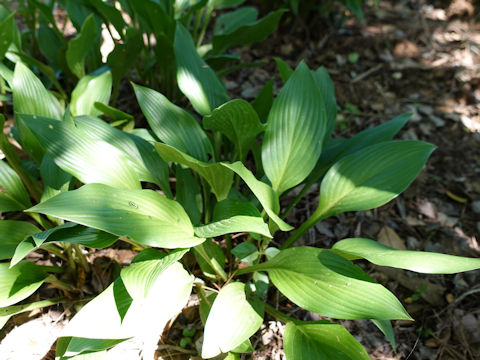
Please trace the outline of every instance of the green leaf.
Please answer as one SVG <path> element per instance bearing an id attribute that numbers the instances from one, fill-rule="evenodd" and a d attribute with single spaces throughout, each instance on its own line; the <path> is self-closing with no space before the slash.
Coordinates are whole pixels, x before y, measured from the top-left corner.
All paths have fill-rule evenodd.
<path id="1" fill-rule="evenodd" d="M 8 263 L 0 263 L 0 308 L 12 305 L 26 298 L 35 292 L 42 284 L 48 275 L 38 266 L 30 262 L 21 262 L 10 269 Z"/>
<path id="2" fill-rule="evenodd" d="M 206 225 L 196 227 L 194 228 L 196 236 L 209 238 L 231 233 L 248 232 L 257 233 L 270 238 L 272 237 L 269 230 L 268 226 L 261 217 L 243 216 L 233 216 L 233 217 L 214 222 Z"/>
<path id="3" fill-rule="evenodd" d="M 263 131 L 263 127 L 255 110 L 248 102 L 240 99 L 236 99 L 228 102 L 213 110 L 212 114 L 205 116 L 203 120 L 204 128 L 219 131 L 225 135 L 231 142 L 235 144 L 240 161 L 244 161 L 248 152 L 252 146 L 257 135 Z"/>
<path id="4" fill-rule="evenodd" d="M 239 282 L 235 282 L 227 285 L 220 291 L 215 300 L 210 311 L 206 322 L 202 350 L 202 358 L 211 358 L 234 349 L 241 344 L 256 332 L 263 322 L 263 303 L 257 298 L 248 299 L 245 293 L 245 284 Z"/>
<path id="5" fill-rule="evenodd" d="M 174 45 L 177 68 L 177 79 L 178 85 L 183 94 L 189 99 L 196 111 L 203 115 L 209 114 L 212 110 L 229 100 L 225 88 L 213 71 L 199 56 L 190 34 L 180 23 L 177 22 Z"/>
<path id="6" fill-rule="evenodd" d="M 216 35 L 214 34 L 212 41 L 213 47 L 212 54 L 219 54 L 232 47 L 240 45 L 248 45 L 265 40 L 275 29 L 282 15 L 287 10 L 283 9 L 279 9 L 274 12 L 269 13 L 268 15 L 258 20 L 242 26 L 238 27 L 232 32 L 226 34 Z"/>
<path id="7" fill-rule="evenodd" d="M 278 57 L 274 57 L 274 59 L 281 77 L 283 83 L 286 83 L 290 77 L 294 74 L 294 70 L 282 59 Z"/>
<path id="8" fill-rule="evenodd" d="M 347 211 L 366 210 L 380 206 L 391 200 L 408 187 L 420 171 L 431 153 L 435 149 L 433 145 L 418 141 L 390 141 L 369 146 L 342 158 L 332 166 L 325 176 L 321 184 L 319 206 L 312 217 L 318 220 Z"/>
<path id="9" fill-rule="evenodd" d="M 244 261 L 250 264 L 253 264 L 258 258 L 258 251 L 257 247 L 253 244 L 248 242 L 242 242 L 234 248 L 232 250 L 232 254 L 237 257 L 240 261 Z"/>
<path id="10" fill-rule="evenodd" d="M 389 320 L 372 320 L 372 321 L 382 332 L 390 343 L 395 352 L 396 350 L 396 344 L 395 337 L 391 321 Z"/>
<path id="11" fill-rule="evenodd" d="M 213 153 L 212 145 L 197 121 L 186 111 L 170 102 L 167 98 L 158 92 L 148 88 L 133 84 L 134 89 L 140 106 L 150 126 L 157 137 L 163 142 L 201 161 L 207 162 L 209 158 Z"/>
<path id="12" fill-rule="evenodd" d="M 57 348 L 57 356 L 71 356 L 85 352 L 90 352 L 94 346 L 96 351 L 102 350 L 114 345 L 119 340 L 135 337 L 143 341 L 143 357 L 152 358 L 159 338 L 167 321 L 179 312 L 187 302 L 192 288 L 193 278 L 183 269 L 182 265 L 174 260 L 179 258 L 177 253 L 159 260 L 148 260 L 135 263 L 121 272 L 121 279 L 128 293 L 123 295 L 132 298 L 131 303 L 122 320 L 117 308 L 119 299 L 115 299 L 114 290 L 114 283 L 98 296 L 82 308 L 67 325 L 63 331 L 61 340 L 66 337 L 61 349 Z M 74 348 L 67 337 L 84 338 L 80 347 L 78 342 Z M 92 328 L 92 321 L 96 324 Z"/>
<path id="13" fill-rule="evenodd" d="M 362 346 L 342 325 L 331 323 L 327 321 L 309 322 L 288 322 L 285 329 L 284 338 L 284 343 L 285 355 L 288 360 L 369 360 L 370 358 L 365 350 Z"/>
<path id="14" fill-rule="evenodd" d="M 104 21 L 112 24 L 115 28 L 119 35 L 122 36 L 123 34 L 123 29 L 127 26 L 122 16 L 122 13 L 110 3 L 99 0 L 87 0 L 91 7 L 95 10 L 98 15 L 102 17 Z"/>
<path id="15" fill-rule="evenodd" d="M 2 41 L 0 41 L 0 61 L 4 59 L 5 54 L 13 41 L 15 33 L 15 23 L 14 14 L 12 13 L 5 19 L 0 23 L 0 34 L 2 34 Z"/>
<path id="16" fill-rule="evenodd" d="M 265 172 L 272 183 L 274 190 L 280 194 L 303 181 L 313 169 L 321 153 L 323 140 L 327 127 L 327 122 L 325 108 L 321 95 L 307 66 L 302 62 L 283 88 L 274 102 L 268 118 L 266 131 L 262 148 L 262 161 Z"/>
<path id="17" fill-rule="evenodd" d="M 10 211 L 23 210 L 31 206 L 30 198 L 20 178 L 14 170 L 4 161 L 0 161 L 0 212 L 6 212 Z"/>
<path id="18" fill-rule="evenodd" d="M 337 105 L 335 97 L 335 92 L 334 85 L 326 69 L 322 66 L 316 70 L 313 74 L 314 79 L 321 94 L 325 105 L 327 120 L 327 129 L 325 133 L 324 142 L 328 141 L 334 129 L 336 124 L 337 112 Z"/>
<path id="19" fill-rule="evenodd" d="M 126 156 L 119 150 L 107 142 L 93 138 L 83 131 L 77 128 L 73 124 L 35 116 L 23 115 L 19 116 L 27 127 L 33 132 L 48 154 L 61 169 L 74 176 L 84 183 L 102 183 L 121 188 L 140 188 L 139 178 L 128 161 Z"/>
<path id="20" fill-rule="evenodd" d="M 108 104 L 110 98 L 112 86 L 112 75 L 110 70 L 99 75 L 93 75 L 93 74 L 82 77 L 76 86 L 72 93 L 71 99 L 70 110 L 73 116 L 86 115 L 98 116 L 102 114 L 102 112 L 95 108 L 94 104 L 97 102 Z"/>
<path id="21" fill-rule="evenodd" d="M 45 88 L 41 82 L 21 61 L 16 63 L 13 79 L 11 84 L 13 95 L 14 110 L 16 114 L 29 114 L 37 116 L 43 116 L 59 120 L 61 119 L 63 112 L 62 107 L 56 98 L 49 92 Z M 36 161 L 40 163 L 44 152 L 37 140 L 30 130 L 26 127 L 21 118 L 17 115 L 15 119 L 21 142 L 23 149 L 33 157 Z"/>
<path id="22" fill-rule="evenodd" d="M 167 196 L 172 197 L 169 182 L 167 165 L 158 154 L 152 144 L 138 136 L 133 135 L 117 129 L 111 126 L 102 120 L 94 117 L 86 116 L 81 116 L 74 119 L 76 127 L 91 137 L 108 143 L 121 151 L 134 169 L 138 176 L 140 181 L 152 182 L 160 186 Z"/>
<path id="23" fill-rule="evenodd" d="M 69 41 L 65 55 L 68 66 L 73 74 L 74 74 L 80 79 L 85 76 L 85 58 L 90 51 L 92 46 L 92 39 L 96 38 L 97 34 L 97 28 L 94 19 L 94 14 L 87 17 L 82 26 L 79 34 L 73 39 Z M 93 91 L 91 87 L 90 91 Z"/>
<path id="24" fill-rule="evenodd" d="M 233 32 L 239 28 L 239 27 L 249 25 L 257 20 L 258 15 L 258 11 L 255 7 L 249 6 L 245 6 L 247 7 L 242 7 L 230 12 L 223 13 L 216 19 L 215 24 L 213 31 L 214 36 L 229 34 Z"/>
<path id="25" fill-rule="evenodd" d="M 213 214 L 213 220 L 218 221 L 230 218 L 234 216 L 241 215 L 251 217 L 262 217 L 259 211 L 252 203 L 244 201 L 229 198 L 216 203 Z"/>
<path id="26" fill-rule="evenodd" d="M 192 249 L 194 253 L 198 263 L 203 273 L 208 277 L 215 279 L 217 274 L 221 274 L 226 280 L 227 277 L 224 271 L 225 263 L 225 257 L 224 253 L 222 249 L 217 243 L 210 239 L 208 239 L 200 245 L 198 245 Z"/>
<path id="27" fill-rule="evenodd" d="M 178 165 L 175 170 L 176 182 L 176 189 L 175 198 L 182 206 L 188 214 L 190 219 L 194 225 L 200 224 L 202 215 L 203 203 L 200 186 L 197 180 L 189 169 L 182 168 L 182 166 Z"/>
<path id="28" fill-rule="evenodd" d="M 102 184 L 87 184 L 77 190 L 62 193 L 33 207 L 29 211 L 42 213 L 60 218 L 105 231 L 120 236 L 127 236 L 141 244 L 158 247 L 171 248 L 187 248 L 201 243 L 204 239 L 194 237 L 193 227 L 187 215 L 183 209 L 177 202 L 168 199 L 152 190 L 125 190 L 113 188 Z"/>
<path id="29" fill-rule="evenodd" d="M 248 271 L 268 271 L 273 284 L 288 298 L 299 306 L 324 316 L 343 319 L 358 319 L 362 318 L 379 319 L 411 319 L 401 304 L 393 294 L 381 285 L 376 283 L 356 265 L 329 250 L 307 247 L 296 247 L 280 251 L 275 257 L 264 263 L 250 267 Z"/>
<path id="30" fill-rule="evenodd" d="M 37 249 L 46 242 L 66 242 L 78 244 L 93 248 L 104 248 L 110 246 L 117 240 L 117 236 L 95 229 L 86 227 L 73 223 L 65 223 L 65 224 L 49 229 L 45 231 L 33 234 L 19 243 L 11 260 L 11 267 L 16 264 L 31 252 Z"/>
<path id="31" fill-rule="evenodd" d="M 274 82 L 272 78 L 265 85 L 252 103 L 252 105 L 257 113 L 262 123 L 265 123 L 267 120 L 268 114 L 271 108 L 273 101 L 273 84 Z"/>
<path id="32" fill-rule="evenodd" d="M 377 265 L 400 268 L 422 273 L 441 274 L 449 274 L 466 271 L 474 270 L 480 268 L 480 259 L 476 258 L 470 258 L 436 253 L 406 250 L 398 250 L 384 245 L 376 241 L 364 238 L 349 238 L 336 243 L 332 248 L 336 253 L 350 260 L 363 258 Z"/>
<path id="33" fill-rule="evenodd" d="M 278 196 L 274 190 L 268 185 L 256 179 L 254 175 L 240 162 L 236 162 L 232 164 L 222 163 L 222 165 L 230 169 L 240 176 L 260 202 L 270 218 L 281 230 L 286 231 L 292 230 L 294 228 L 285 222 L 277 215 L 280 209 Z"/>
<path id="34" fill-rule="evenodd" d="M 28 222 L 22 221 L 4 220 L 0 220 L 0 260 L 9 259 L 12 257 L 18 244 L 22 242 L 26 238 L 31 235 L 40 231 L 37 227 L 32 224 Z"/>
<path id="35" fill-rule="evenodd" d="M 155 146 L 158 152 L 163 159 L 168 162 L 169 161 L 178 163 L 187 166 L 204 178 L 208 182 L 219 201 L 226 198 L 232 185 L 233 175 L 232 171 L 228 170 L 220 163 L 206 163 L 198 160 L 190 156 L 171 146 L 156 142 Z"/>

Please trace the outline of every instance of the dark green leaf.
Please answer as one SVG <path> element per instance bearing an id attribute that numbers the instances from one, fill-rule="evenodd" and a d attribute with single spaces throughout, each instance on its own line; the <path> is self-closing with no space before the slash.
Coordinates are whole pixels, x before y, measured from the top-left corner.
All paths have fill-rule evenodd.
<path id="1" fill-rule="evenodd" d="M 273 101 L 273 84 L 274 82 L 272 78 L 265 85 L 252 103 L 252 105 L 257 113 L 262 123 L 265 123 L 267 120 L 268 114 L 270 111 Z"/>
<path id="2" fill-rule="evenodd" d="M 40 231 L 37 227 L 32 224 L 28 222 L 22 221 L 4 220 L 0 220 L 0 260 L 9 259 L 14 255 L 15 249 L 19 243 L 20 243 L 29 236 Z"/>
<path id="3" fill-rule="evenodd" d="M 5 212 L 19 210 L 23 210 L 31 206 L 30 198 L 18 174 L 4 161 L 0 161 L 0 212 Z"/>
<path id="4" fill-rule="evenodd" d="M 286 83 L 290 77 L 294 74 L 294 71 L 285 61 L 278 57 L 274 57 L 275 63 L 276 61 L 277 68 L 280 74 L 283 83 Z"/>
<path id="5" fill-rule="evenodd" d="M 85 76 L 85 58 L 90 51 L 92 46 L 92 41 L 97 35 L 97 27 L 94 20 L 94 15 L 92 14 L 87 17 L 82 26 L 79 34 L 73 39 L 69 41 L 65 56 L 66 56 L 66 61 L 72 73 L 76 75 L 80 79 Z"/>
<path id="6" fill-rule="evenodd" d="M 212 278 L 216 278 L 216 274 L 225 274 L 226 279 L 226 275 L 224 271 L 225 263 L 225 257 L 224 253 L 222 249 L 217 243 L 210 239 L 208 239 L 200 245 L 198 245 L 192 249 L 194 253 L 198 263 L 203 273 L 208 277 Z"/>
<path id="7" fill-rule="evenodd" d="M 233 32 L 242 26 L 250 25 L 256 21 L 258 16 L 258 11 L 255 7 L 247 6 L 246 7 L 242 7 L 230 12 L 223 13 L 216 19 L 215 24 L 213 31 L 213 36 L 229 34 Z"/>

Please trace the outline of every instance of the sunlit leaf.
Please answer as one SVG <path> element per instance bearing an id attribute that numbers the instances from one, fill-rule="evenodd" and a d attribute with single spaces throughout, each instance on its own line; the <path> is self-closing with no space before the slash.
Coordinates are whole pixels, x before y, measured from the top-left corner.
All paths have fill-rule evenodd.
<path id="1" fill-rule="evenodd" d="M 40 231 L 37 227 L 32 224 L 28 222 L 23 221 L 5 220 L 0 220 L 0 260 L 8 259 L 12 257 L 18 244 L 20 243 L 29 236 Z"/>
<path id="2" fill-rule="evenodd" d="M 110 98 L 112 86 L 112 75 L 110 71 L 97 75 L 87 75 L 81 78 L 72 92 L 70 107 L 70 110 L 73 116 L 86 115 L 90 115 L 94 116 L 101 115 L 102 112 L 95 108 L 94 104 L 97 102 L 108 104 Z"/>
<path id="3" fill-rule="evenodd" d="M 221 220 L 201 226 L 195 227 L 195 234 L 200 237 L 209 238 L 231 233 L 249 232 L 257 233 L 267 237 L 271 237 L 268 226 L 261 217 L 243 216 L 234 216 L 230 218 Z"/>
<path id="4" fill-rule="evenodd" d="M 0 161 L 0 212 L 5 212 L 19 210 L 23 210 L 31 206 L 30 198 L 19 176 L 5 161 Z"/>

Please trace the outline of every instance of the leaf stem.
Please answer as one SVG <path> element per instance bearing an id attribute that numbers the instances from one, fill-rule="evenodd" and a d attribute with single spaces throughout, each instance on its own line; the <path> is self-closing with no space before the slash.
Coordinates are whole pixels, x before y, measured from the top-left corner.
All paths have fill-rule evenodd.
<path id="1" fill-rule="evenodd" d="M 267 303 L 264 303 L 265 309 L 266 312 L 272 316 L 285 323 L 292 321 L 296 321 L 297 320 L 279 311 L 275 308 Z"/>
<path id="2" fill-rule="evenodd" d="M 45 282 L 52 284 L 53 286 L 68 292 L 76 291 L 77 289 L 72 285 L 64 281 L 60 280 L 56 277 L 53 275 L 49 275 L 45 280 Z"/>
<path id="3" fill-rule="evenodd" d="M 317 213 L 317 211 L 315 211 L 310 218 L 309 218 L 294 232 L 280 248 L 282 250 L 288 248 L 294 244 L 301 236 L 318 222 L 325 218 L 327 214 L 324 213 L 326 212 L 321 212 Z"/>

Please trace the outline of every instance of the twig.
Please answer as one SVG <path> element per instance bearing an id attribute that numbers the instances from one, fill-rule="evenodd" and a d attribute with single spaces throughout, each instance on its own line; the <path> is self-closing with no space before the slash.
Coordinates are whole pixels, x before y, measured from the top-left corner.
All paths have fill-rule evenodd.
<path id="1" fill-rule="evenodd" d="M 351 83 L 355 83 L 360 81 L 367 77 L 373 73 L 377 71 L 383 67 L 383 64 L 379 64 L 373 67 L 361 74 L 354 78 L 351 82 Z"/>

